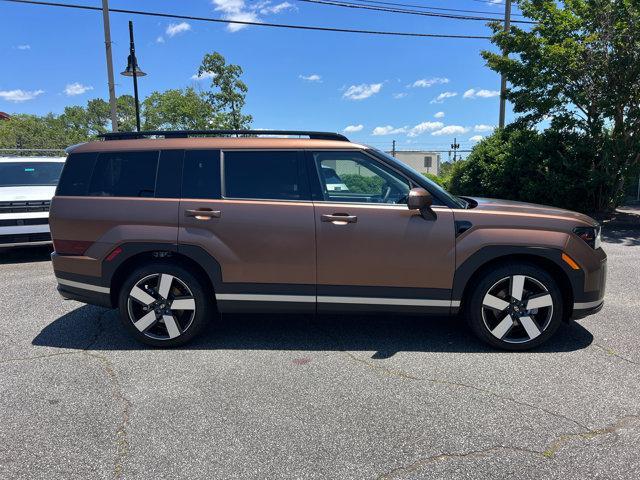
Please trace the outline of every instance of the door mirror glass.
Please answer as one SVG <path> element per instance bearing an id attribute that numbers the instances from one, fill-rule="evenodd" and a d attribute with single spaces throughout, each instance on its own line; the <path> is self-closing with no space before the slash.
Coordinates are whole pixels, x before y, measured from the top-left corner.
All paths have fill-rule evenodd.
<path id="1" fill-rule="evenodd" d="M 419 210 L 424 219 L 435 219 L 437 214 L 431 209 L 432 203 L 432 197 L 430 193 L 423 188 L 413 188 L 409 191 L 407 205 L 410 210 Z"/>

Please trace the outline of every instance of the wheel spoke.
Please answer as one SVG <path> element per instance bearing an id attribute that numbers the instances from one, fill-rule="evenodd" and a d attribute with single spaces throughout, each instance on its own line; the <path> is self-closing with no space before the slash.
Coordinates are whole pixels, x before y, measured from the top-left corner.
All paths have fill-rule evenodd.
<path id="1" fill-rule="evenodd" d="M 173 276 L 168 274 L 161 274 L 160 276 L 158 290 L 159 295 L 164 299 L 167 299 L 170 291 L 171 286 L 173 282 Z"/>
<path id="2" fill-rule="evenodd" d="M 522 300 L 522 298 L 524 287 L 525 276 L 521 275 L 515 275 L 511 277 L 511 284 L 510 295 L 517 300 Z"/>
<path id="3" fill-rule="evenodd" d="M 180 328 L 174 317 L 171 315 L 163 315 L 163 319 L 170 339 L 177 337 L 181 334 Z"/>
<path id="4" fill-rule="evenodd" d="M 503 311 L 509 306 L 508 302 L 488 293 L 484 298 L 483 302 L 483 306 L 494 309 L 499 311 Z"/>
<path id="5" fill-rule="evenodd" d="M 141 332 L 145 331 L 152 326 L 157 322 L 157 318 L 155 312 L 151 311 L 135 322 L 134 321 L 134 326 Z"/>
<path id="6" fill-rule="evenodd" d="M 519 319 L 526 332 L 530 339 L 533 339 L 540 335 L 541 332 L 530 316 L 524 316 Z"/>
<path id="7" fill-rule="evenodd" d="M 187 297 L 183 298 L 175 298 L 171 304 L 171 310 L 195 310 L 195 302 L 194 298 Z"/>
<path id="8" fill-rule="evenodd" d="M 136 285 L 133 288 L 130 293 L 130 297 L 133 298 L 144 305 L 147 306 L 154 302 L 155 300 L 153 297 Z"/>
<path id="9" fill-rule="evenodd" d="M 533 297 L 528 299 L 526 306 L 527 311 L 532 309 L 548 307 L 553 305 L 552 299 L 550 294 L 545 293 L 538 296 Z"/>
<path id="10" fill-rule="evenodd" d="M 514 323 L 512 318 L 508 314 L 491 332 L 496 338 L 502 339 L 509 330 L 510 330 Z"/>

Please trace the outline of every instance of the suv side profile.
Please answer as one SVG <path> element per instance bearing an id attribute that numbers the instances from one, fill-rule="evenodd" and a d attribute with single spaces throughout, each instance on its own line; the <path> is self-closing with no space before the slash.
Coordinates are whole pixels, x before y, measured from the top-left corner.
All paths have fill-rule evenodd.
<path id="1" fill-rule="evenodd" d="M 463 314 L 476 336 L 495 347 L 518 351 L 537 346 L 552 336 L 562 322 L 597 312 L 602 308 L 606 278 L 606 256 L 600 245 L 599 224 L 585 215 L 552 207 L 499 200 L 456 197 L 389 155 L 332 133 L 288 131 L 201 131 L 193 132 L 152 132 L 107 134 L 103 140 L 71 147 L 51 208 L 50 223 L 55 250 L 51 257 L 61 296 L 119 310 L 123 324 L 137 340 L 156 346 L 178 346 L 194 338 L 217 313 L 238 312 L 399 312 L 442 315 Z"/>

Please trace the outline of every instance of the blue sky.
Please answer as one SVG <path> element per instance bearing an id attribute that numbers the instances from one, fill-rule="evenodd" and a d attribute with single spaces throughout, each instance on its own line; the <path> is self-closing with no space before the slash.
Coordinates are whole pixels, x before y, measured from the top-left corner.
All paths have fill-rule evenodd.
<path id="1" fill-rule="evenodd" d="M 481 136 L 486 136 L 497 122 L 499 76 L 485 67 L 479 50 L 494 48 L 488 41 L 393 37 L 291 30 L 252 26 L 243 28 L 218 24 L 111 13 L 115 73 L 124 70 L 128 51 L 128 20 L 134 20 L 138 64 L 149 75 L 139 80 L 141 98 L 155 90 L 206 85 L 206 80 L 192 79 L 205 53 L 216 50 L 245 70 L 243 78 L 249 87 L 246 111 L 254 116 L 254 127 L 346 131 L 350 138 L 388 149 L 395 138 L 400 149 L 448 149 L 454 137 L 467 149 Z M 60 113 L 66 105 L 83 104 L 92 97 L 108 98 L 101 13 L 95 12 L 0 2 L 0 52 L 2 63 L 0 78 L 0 110 L 12 113 Z M 245 19 L 255 21 L 395 31 L 489 35 L 485 23 L 378 12 L 305 3 L 300 1 L 186 0 L 174 3 L 166 0 L 110 1 L 111 8 L 125 8 L 220 18 Z M 502 15 L 501 0 L 386 0 L 417 5 L 486 11 Z M 133 93 L 130 79 L 116 75 L 116 94 Z M 100 6 L 100 0 L 67 0 L 71 3 Z"/>

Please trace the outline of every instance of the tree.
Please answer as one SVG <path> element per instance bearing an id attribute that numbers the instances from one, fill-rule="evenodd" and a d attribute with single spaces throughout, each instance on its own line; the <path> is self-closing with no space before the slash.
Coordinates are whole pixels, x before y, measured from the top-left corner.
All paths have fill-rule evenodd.
<path id="1" fill-rule="evenodd" d="M 184 90 L 180 89 L 174 89 L 163 92 L 154 92 L 143 101 L 144 129 L 149 130 L 165 129 L 184 130 L 198 130 L 209 129 L 215 121 L 214 110 L 204 94 L 196 92 L 193 88 L 189 87 Z"/>
<path id="2" fill-rule="evenodd" d="M 252 116 L 242 114 L 248 87 L 240 78 L 243 72 L 240 66 L 233 64 L 227 64 L 222 54 L 215 52 L 210 54 L 206 54 L 198 71 L 199 76 L 207 75 L 211 77 L 211 86 L 213 90 L 206 94 L 215 114 L 214 127 L 224 129 L 248 129 L 252 121 Z"/>
<path id="3" fill-rule="evenodd" d="M 599 210 L 615 207 L 622 195 L 625 175 L 640 162 L 640 3 L 635 0 L 566 0 L 560 4 L 554 0 L 519 0 L 518 4 L 524 15 L 535 21 L 535 25 L 526 28 L 512 27 L 509 33 L 504 32 L 499 24 L 493 23 L 493 42 L 511 57 L 488 51 L 481 52 L 490 68 L 504 75 L 511 86 L 506 95 L 519 115 L 514 128 L 532 128 L 545 120 L 549 120 L 551 129 L 557 132 L 570 134 L 583 146 L 588 159 L 585 163 L 593 189 L 590 193 L 592 209 Z"/>

